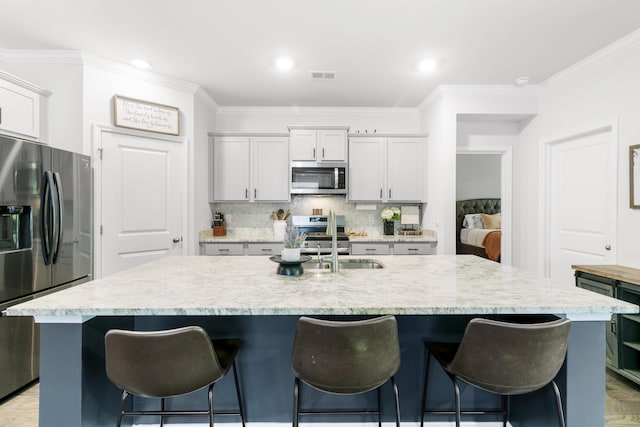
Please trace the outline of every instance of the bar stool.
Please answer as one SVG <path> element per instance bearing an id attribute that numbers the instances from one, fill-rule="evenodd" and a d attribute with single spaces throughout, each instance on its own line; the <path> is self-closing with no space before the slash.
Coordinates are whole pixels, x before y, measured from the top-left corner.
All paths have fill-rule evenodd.
<path id="1" fill-rule="evenodd" d="M 147 415 L 160 416 L 160 426 L 163 426 L 165 416 L 208 416 L 209 426 L 213 427 L 213 385 L 225 376 L 233 366 L 235 385 L 239 411 L 231 413 L 216 413 L 216 415 L 239 415 L 243 426 L 245 426 L 244 410 L 239 385 L 235 359 L 240 343 L 238 339 L 218 340 L 212 341 L 204 329 L 196 325 L 169 330 L 146 332 L 118 330 L 109 330 L 105 337 L 105 356 L 107 377 L 118 387 L 123 390 L 117 424 L 120 427 L 123 416 L 134 416 Z M 174 411 L 165 409 L 165 399 L 195 391 L 208 385 L 208 411 Z M 125 401 L 130 394 L 161 399 L 161 409 L 157 411 L 124 411 Z"/>
<path id="2" fill-rule="evenodd" d="M 529 324 L 504 322 L 477 318 L 470 321 L 460 343 L 448 343 L 426 342 L 426 367 L 422 400 L 421 427 L 426 414 L 455 414 L 456 426 L 460 426 L 461 414 L 502 414 L 505 427 L 509 417 L 509 396 L 530 393 L 551 384 L 555 394 L 558 422 L 561 427 L 565 426 L 560 393 L 554 379 L 564 363 L 567 349 L 570 321 L 566 319 L 559 319 L 549 322 Z M 455 411 L 427 410 L 427 388 L 431 356 L 437 361 L 452 381 L 454 388 Z M 477 410 L 461 411 L 458 379 L 486 391 L 501 395 L 503 399 L 501 411 L 481 411 Z"/>
<path id="3" fill-rule="evenodd" d="M 395 403 L 396 426 L 400 426 L 398 391 L 394 376 L 400 365 L 400 354 L 396 319 L 391 315 L 359 321 L 331 321 L 302 317 L 298 320 L 292 352 L 291 369 L 295 376 L 294 387 L 293 418 L 293 426 L 298 427 L 300 415 L 341 414 L 359 415 L 378 414 L 378 425 L 381 426 L 381 385 L 391 380 Z M 377 390 L 377 410 L 345 411 L 300 411 L 300 390 L 301 382 L 323 392 L 342 395 L 357 394 Z"/>

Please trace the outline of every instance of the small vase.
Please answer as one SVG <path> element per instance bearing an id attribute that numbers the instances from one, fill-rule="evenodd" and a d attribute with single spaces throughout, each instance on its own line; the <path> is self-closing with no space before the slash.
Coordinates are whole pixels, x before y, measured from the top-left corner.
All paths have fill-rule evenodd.
<path id="1" fill-rule="evenodd" d="M 300 259 L 300 248 L 284 248 L 281 253 L 281 256 L 282 260 L 287 261 L 299 261 Z"/>
<path id="2" fill-rule="evenodd" d="M 394 235 L 394 221 L 383 221 L 384 235 Z"/>

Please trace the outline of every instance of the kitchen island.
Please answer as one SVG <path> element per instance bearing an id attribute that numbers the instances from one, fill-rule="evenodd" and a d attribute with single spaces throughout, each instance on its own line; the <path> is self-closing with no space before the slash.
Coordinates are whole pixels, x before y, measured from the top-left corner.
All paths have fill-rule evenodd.
<path id="1" fill-rule="evenodd" d="M 238 361 L 249 422 L 290 423 L 293 378 L 288 366 L 295 323 L 300 315 L 348 318 L 388 314 L 397 315 L 402 353 L 402 365 L 396 377 L 400 391 L 402 421 L 419 421 L 420 393 L 424 371 L 423 339 L 458 339 L 470 317 L 554 314 L 573 319 L 566 365 L 557 378 L 563 395 L 568 427 L 604 426 L 604 323 L 614 313 L 637 313 L 637 306 L 577 288 L 571 283 L 559 283 L 473 256 L 388 256 L 376 258 L 385 268 L 372 270 L 342 270 L 336 274 L 328 271 L 306 270 L 301 277 L 276 275 L 276 265 L 266 257 L 169 257 L 10 308 L 6 314 L 35 316 L 41 327 L 41 386 L 40 425 L 72 427 L 114 425 L 120 393 L 105 377 L 103 348 L 104 332 L 113 327 L 143 330 L 168 328 L 188 324 L 202 325 L 213 337 L 239 336 L 244 342 Z M 513 426 L 548 426 L 553 417 L 551 394 L 540 392 L 512 400 Z M 444 406 L 451 400 L 451 388 L 442 374 L 433 387 L 429 405 Z M 493 397 L 468 388 L 462 395 L 472 404 L 497 404 Z M 225 392 L 227 384 L 221 383 L 216 393 L 218 409 L 236 403 Z M 310 392 L 305 394 L 308 404 L 315 405 L 322 399 Z M 368 396 L 357 396 L 350 404 L 369 404 Z M 391 416 L 388 399 L 384 399 L 383 412 Z"/>

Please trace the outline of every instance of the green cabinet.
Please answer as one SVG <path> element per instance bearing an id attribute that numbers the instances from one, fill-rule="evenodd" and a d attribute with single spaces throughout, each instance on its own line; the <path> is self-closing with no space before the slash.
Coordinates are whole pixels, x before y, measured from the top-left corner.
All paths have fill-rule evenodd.
<path id="1" fill-rule="evenodd" d="M 606 359 L 607 367 L 640 385 L 640 314 L 624 314 L 622 315 L 613 315 L 611 321 L 606 324 Z M 640 285 L 624 281 L 624 276 L 614 278 L 603 275 L 591 274 L 581 271 L 575 271 L 576 286 L 596 292 L 634 304 L 640 305 Z"/>

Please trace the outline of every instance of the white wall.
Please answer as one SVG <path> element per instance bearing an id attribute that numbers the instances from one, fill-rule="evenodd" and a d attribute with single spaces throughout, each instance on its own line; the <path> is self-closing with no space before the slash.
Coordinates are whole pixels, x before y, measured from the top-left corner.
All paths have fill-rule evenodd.
<path id="1" fill-rule="evenodd" d="M 46 142 L 52 147 L 86 154 L 90 153 L 84 150 L 82 139 L 82 121 L 83 99 L 82 95 L 83 67 L 77 54 L 75 58 L 69 58 L 69 63 L 50 63 L 40 64 L 17 62 L 10 61 L 22 61 L 22 59 L 7 54 L 7 62 L 0 64 L 1 69 L 52 92 L 49 101 Z"/>
<path id="2" fill-rule="evenodd" d="M 640 143 L 640 104 L 638 97 L 640 90 L 640 30 L 619 41 L 553 78 L 542 88 L 540 96 L 540 114 L 534 121 L 535 131 L 523 133 L 521 143 L 527 146 L 527 153 L 519 164 L 526 167 L 527 163 L 539 164 L 540 141 L 549 140 L 561 135 L 565 135 L 603 123 L 617 122 L 618 134 L 618 167 L 617 204 L 610 208 L 617 211 L 618 225 L 618 264 L 640 268 L 640 210 L 629 209 L 628 146 Z M 533 200 L 541 195 L 538 186 L 539 170 L 529 169 L 530 179 L 521 189 Z M 535 226 L 518 231 L 522 233 L 521 239 L 536 245 L 540 231 Z M 539 214 L 533 211 L 528 213 L 532 224 L 539 219 Z M 540 253 L 530 253 L 532 263 L 539 263 Z"/>
<path id="3" fill-rule="evenodd" d="M 247 132 L 284 133 L 288 132 L 287 126 L 293 125 L 342 126 L 350 126 L 349 132 L 371 132 L 375 130 L 379 133 L 420 133 L 418 110 L 411 108 L 352 108 L 262 107 L 222 107 L 217 110 L 216 119 L 216 132 Z"/>
<path id="4" fill-rule="evenodd" d="M 496 154 L 465 154 L 457 153 L 456 169 L 457 173 L 456 180 L 456 200 L 463 200 L 479 198 L 501 198 L 501 156 Z"/>

